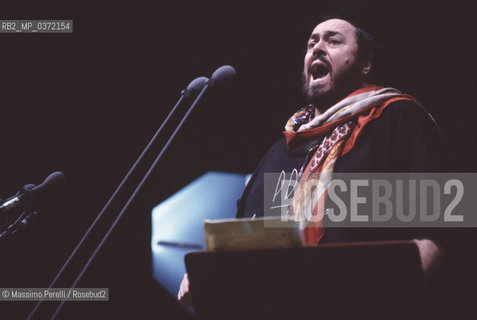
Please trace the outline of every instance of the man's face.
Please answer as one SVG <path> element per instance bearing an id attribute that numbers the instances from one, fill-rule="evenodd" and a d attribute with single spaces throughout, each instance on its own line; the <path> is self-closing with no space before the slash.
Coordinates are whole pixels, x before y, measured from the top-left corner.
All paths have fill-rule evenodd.
<path id="1" fill-rule="evenodd" d="M 340 19 L 331 19 L 323 22 L 316 26 L 311 35 L 307 47 L 307 51 L 304 61 L 304 91 L 308 98 L 316 107 L 320 108 L 319 103 L 337 102 L 333 100 L 344 98 L 340 95 L 348 95 L 361 80 L 361 76 L 356 59 L 358 48 L 357 40 L 354 26 L 348 22 Z M 323 106 L 327 108 L 331 106 Z"/>

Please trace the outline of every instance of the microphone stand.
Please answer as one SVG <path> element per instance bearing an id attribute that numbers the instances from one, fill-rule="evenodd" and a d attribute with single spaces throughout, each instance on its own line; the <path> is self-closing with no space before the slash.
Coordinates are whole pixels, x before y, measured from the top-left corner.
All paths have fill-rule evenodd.
<path id="1" fill-rule="evenodd" d="M 38 213 L 34 205 L 32 205 L 22 210 L 20 214 L 18 214 L 18 210 L 16 210 L 11 214 L 7 213 L 6 217 L 7 217 L 6 221 L 0 227 L 0 239 L 5 238 L 15 233 L 22 228 L 25 228 Z M 23 186 L 17 194 L 19 196 L 26 194 L 36 185 L 30 184 Z"/>
<path id="2" fill-rule="evenodd" d="M 54 286 L 77 253 L 83 244 L 99 221 L 130 177 L 158 137 L 167 123 L 184 99 L 190 96 L 202 83 L 206 82 L 207 78 L 203 77 L 199 77 L 192 81 L 186 89 L 182 91 L 179 99 L 159 128 L 149 142 L 139 157 L 122 180 L 119 185 L 89 227 L 59 271 L 51 282 L 48 288 L 49 289 Z M 45 299 L 41 299 L 35 306 L 27 318 L 27 320 L 31 320 Z M 206 86 L 201 90 L 201 95 L 203 93 Z"/>
<path id="3" fill-rule="evenodd" d="M 203 88 L 178 125 L 158 155 L 141 181 L 119 213 L 116 218 L 91 255 L 74 281 L 70 288 L 71 289 L 75 288 L 78 283 L 108 238 L 121 218 L 142 188 L 145 182 L 146 182 L 174 138 L 183 125 L 198 102 L 209 87 L 209 83 L 207 83 Z M 66 301 L 64 298 L 56 309 L 50 320 L 54 320 L 61 310 Z"/>
<path id="4" fill-rule="evenodd" d="M 176 109 L 182 101 L 184 97 L 188 97 L 192 94 L 200 90 L 200 92 L 164 146 L 135 190 L 95 249 L 71 286 L 70 289 L 74 288 L 87 270 L 89 266 L 108 238 L 121 218 L 141 189 L 160 160 L 174 138 L 183 125 L 198 102 L 202 97 L 209 87 L 214 87 L 217 83 L 226 82 L 235 76 L 236 72 L 234 68 L 228 65 L 226 65 L 217 69 L 212 75 L 210 79 L 204 77 L 200 77 L 193 80 L 186 89 L 181 92 L 181 97 L 151 140 L 143 152 L 123 179 L 120 184 L 106 204 L 88 229 L 53 280 L 48 288 L 52 288 L 64 271 L 101 217 L 104 213 L 144 156 Z M 28 320 L 32 319 L 35 314 L 44 300 L 42 299 L 37 303 L 27 319 Z M 66 301 L 64 298 L 50 319 L 55 319 Z"/>

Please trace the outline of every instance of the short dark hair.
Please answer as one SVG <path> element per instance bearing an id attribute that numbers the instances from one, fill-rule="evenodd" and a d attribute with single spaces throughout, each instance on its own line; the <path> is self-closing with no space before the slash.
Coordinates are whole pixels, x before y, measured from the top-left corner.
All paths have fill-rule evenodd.
<path id="1" fill-rule="evenodd" d="M 369 57 L 373 58 L 377 52 L 378 47 L 374 38 L 370 33 L 359 27 L 351 19 L 338 15 L 327 15 L 320 19 L 319 24 L 328 20 L 334 19 L 338 19 L 343 20 L 348 22 L 356 28 L 355 32 L 357 39 L 358 47 L 358 51 L 357 58 L 360 60 L 364 58 Z"/>
<path id="2" fill-rule="evenodd" d="M 358 45 L 358 58 L 361 59 L 370 56 L 371 58 L 375 55 L 377 50 L 377 46 L 373 36 L 369 33 L 366 31 L 354 25 L 356 29 L 356 33 Z"/>

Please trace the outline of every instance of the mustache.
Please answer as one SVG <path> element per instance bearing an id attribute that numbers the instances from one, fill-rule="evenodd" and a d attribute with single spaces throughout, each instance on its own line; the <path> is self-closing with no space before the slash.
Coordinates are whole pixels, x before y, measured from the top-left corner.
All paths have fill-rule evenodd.
<path id="1" fill-rule="evenodd" d="M 312 59 L 309 64 L 308 69 L 311 70 L 311 65 L 312 65 L 314 61 L 319 60 L 325 64 L 330 71 L 331 69 L 331 64 L 329 60 L 323 55 L 314 55 L 312 58 Z"/>

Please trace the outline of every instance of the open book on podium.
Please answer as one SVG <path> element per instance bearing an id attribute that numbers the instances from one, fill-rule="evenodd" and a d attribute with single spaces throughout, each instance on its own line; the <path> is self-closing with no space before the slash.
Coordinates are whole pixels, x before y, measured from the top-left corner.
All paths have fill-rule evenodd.
<path id="1" fill-rule="evenodd" d="M 287 235 L 285 230 L 275 230 L 275 236 L 282 240 L 280 246 L 267 249 L 263 243 L 269 240 L 255 221 L 253 226 L 240 219 L 235 226 L 231 220 L 215 222 L 215 226 L 205 226 L 206 238 L 213 234 L 224 239 L 215 239 L 215 250 L 209 251 L 192 252 L 186 255 L 185 261 L 190 283 L 190 291 L 198 320 L 231 319 L 394 319 L 403 318 L 408 319 L 421 318 L 417 312 L 423 292 L 423 279 L 417 246 L 411 241 L 391 241 L 325 244 L 314 247 L 305 247 L 297 245 L 292 227 Z M 255 234 L 252 238 L 261 239 L 261 244 L 247 248 L 244 233 Z M 237 233 L 237 237 L 242 239 L 235 242 L 223 230 Z M 282 246 L 288 240 L 289 247 Z M 228 250 L 224 243 L 232 246 Z M 230 224 L 220 227 L 220 223 Z"/>

